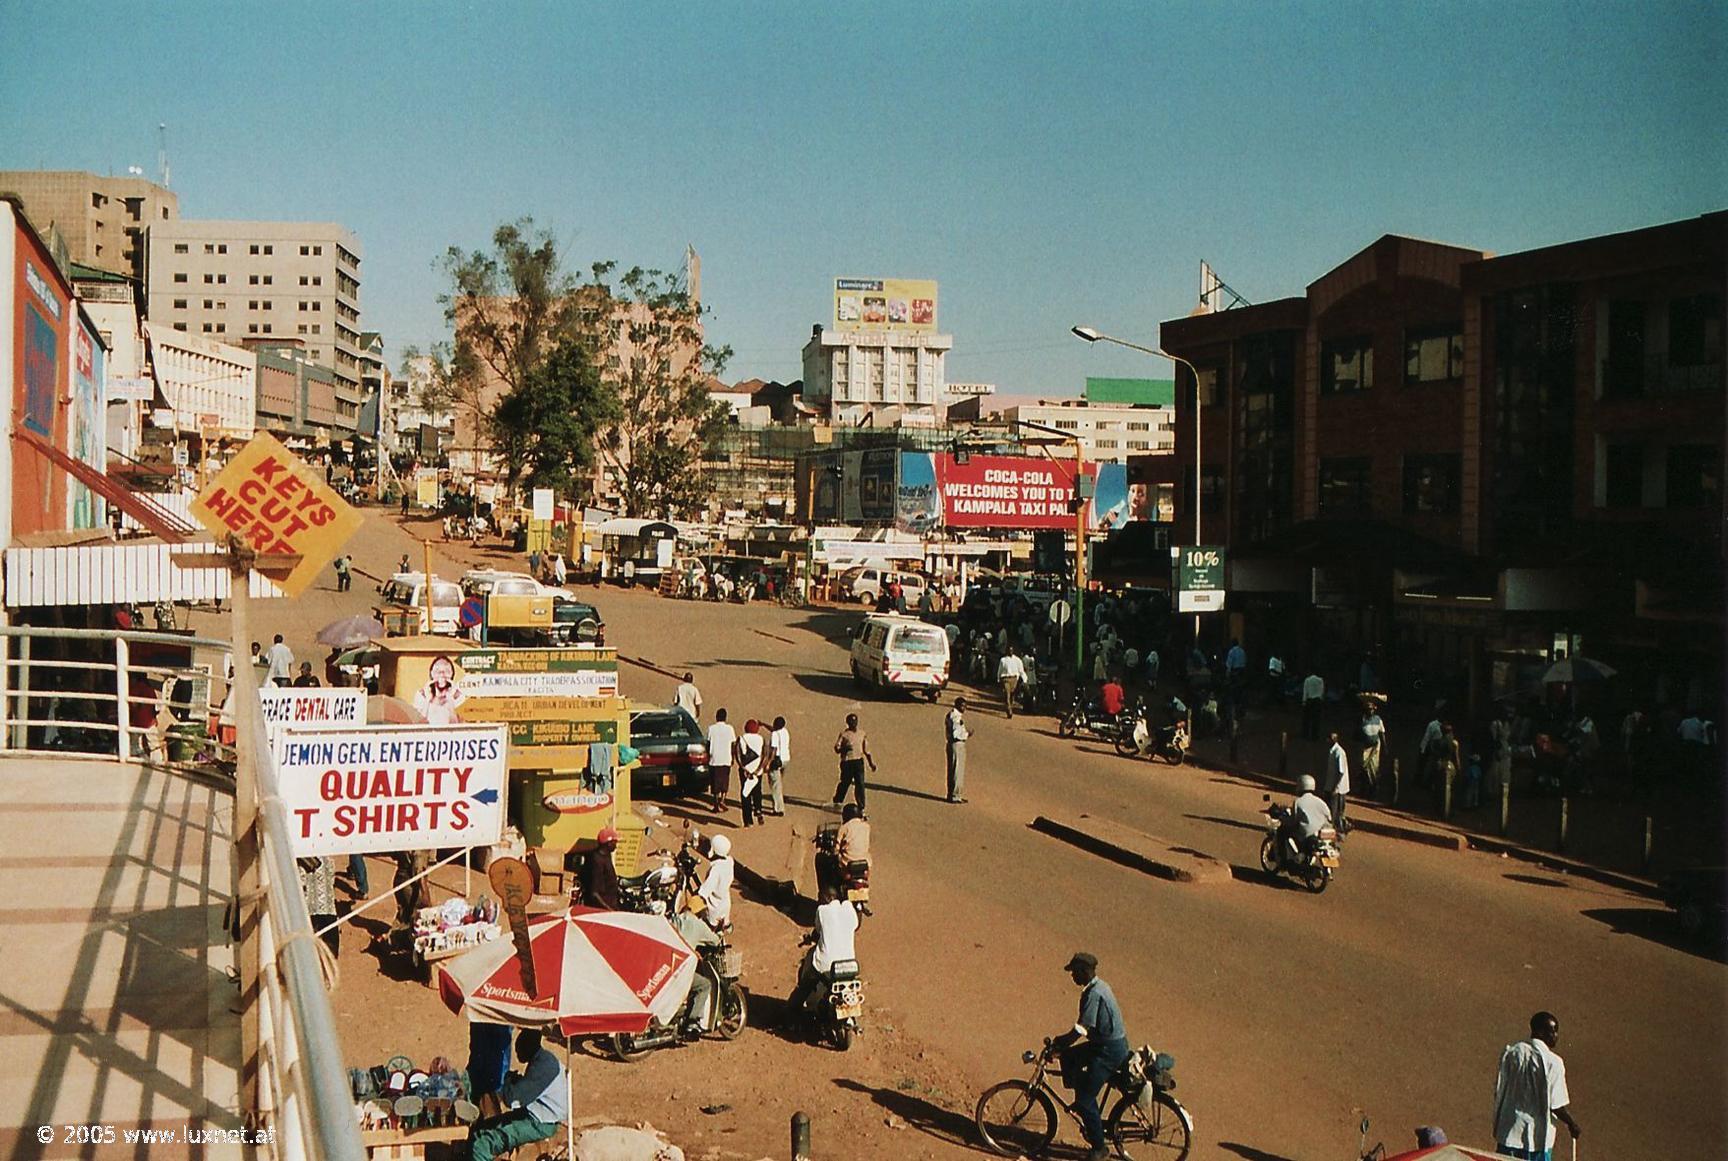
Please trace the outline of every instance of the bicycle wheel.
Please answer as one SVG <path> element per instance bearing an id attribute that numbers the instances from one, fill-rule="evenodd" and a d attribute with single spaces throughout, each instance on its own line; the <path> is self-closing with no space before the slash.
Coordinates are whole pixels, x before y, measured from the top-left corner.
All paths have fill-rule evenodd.
<path id="1" fill-rule="evenodd" d="M 1107 1132 L 1119 1158 L 1125 1161 L 1140 1161 L 1149 1157 L 1161 1161 L 1184 1161 L 1190 1150 L 1190 1131 L 1185 1117 L 1178 1112 L 1174 1099 L 1164 1092 L 1157 1092 L 1150 1109 L 1144 1109 L 1131 1097 L 1123 1096 L 1112 1109 L 1107 1122 Z"/>
<path id="2" fill-rule="evenodd" d="M 1023 1080 L 1007 1080 L 989 1089 L 980 1098 L 975 1111 L 975 1123 L 986 1146 L 1001 1156 L 1039 1157 L 1053 1140 L 1057 1130 L 1056 1111 L 1049 1097 Z"/>

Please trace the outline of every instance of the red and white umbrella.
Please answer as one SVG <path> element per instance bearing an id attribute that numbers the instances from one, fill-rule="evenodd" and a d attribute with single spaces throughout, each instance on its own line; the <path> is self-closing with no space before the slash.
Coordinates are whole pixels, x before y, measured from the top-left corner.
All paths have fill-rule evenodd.
<path id="1" fill-rule="evenodd" d="M 1498 1152 L 1465 1147 L 1453 1144 L 1444 1144 L 1403 1153 L 1388 1159 L 1388 1161 L 1467 1161 L 1512 1161 Z"/>
<path id="2" fill-rule="evenodd" d="M 467 1010 L 468 1019 L 527 1027 L 556 1026 L 566 1037 L 621 1032 L 641 1034 L 652 1020 L 670 1024 L 688 995 L 695 970 L 695 954 L 663 916 L 572 907 L 567 912 L 530 918 L 527 929 L 536 989 L 531 993 L 524 981 L 523 966 L 512 939 L 487 942 L 439 967 L 439 993 L 452 1012 Z"/>

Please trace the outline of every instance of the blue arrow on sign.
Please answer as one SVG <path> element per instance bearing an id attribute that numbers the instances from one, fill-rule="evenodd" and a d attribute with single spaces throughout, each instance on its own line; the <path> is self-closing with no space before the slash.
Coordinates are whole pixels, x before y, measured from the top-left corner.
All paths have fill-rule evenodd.
<path id="1" fill-rule="evenodd" d="M 497 802 L 499 798 L 498 790 L 491 788 L 486 788 L 470 796 L 475 800 L 484 804 L 493 804 Z"/>

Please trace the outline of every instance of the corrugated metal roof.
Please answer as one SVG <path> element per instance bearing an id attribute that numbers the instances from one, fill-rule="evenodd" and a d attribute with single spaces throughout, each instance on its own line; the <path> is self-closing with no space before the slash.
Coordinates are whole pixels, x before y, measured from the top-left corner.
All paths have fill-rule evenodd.
<path id="1" fill-rule="evenodd" d="M 4 552 L 4 605 L 9 608 L 125 604 L 152 604 L 158 601 L 196 602 L 226 600 L 230 594 L 230 574 L 224 567 L 183 567 L 175 562 L 175 557 L 205 557 L 217 549 L 213 543 L 170 544 L 152 541 L 57 547 L 12 547 Z M 279 586 L 257 573 L 251 575 L 250 593 L 257 598 L 282 596 Z"/>

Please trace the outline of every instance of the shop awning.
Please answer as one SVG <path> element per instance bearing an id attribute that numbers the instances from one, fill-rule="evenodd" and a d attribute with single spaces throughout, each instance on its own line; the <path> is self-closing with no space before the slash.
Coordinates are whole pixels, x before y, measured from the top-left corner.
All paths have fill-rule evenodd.
<path id="1" fill-rule="evenodd" d="M 182 545 L 143 540 L 95 544 L 33 547 L 13 546 L 4 551 L 4 605 L 9 608 L 127 604 L 149 605 L 159 601 L 214 602 L 230 598 L 232 578 L 227 568 L 208 565 L 214 546 L 208 542 Z M 281 588 L 260 573 L 252 572 L 249 587 L 252 597 L 281 597 Z"/>
<path id="2" fill-rule="evenodd" d="M 201 533 L 178 516 L 150 500 L 147 495 L 132 491 L 123 483 L 110 477 L 106 473 L 67 454 L 28 428 L 18 427 L 13 430 L 13 438 L 31 447 L 64 471 L 94 491 L 152 533 L 171 543 L 182 543 Z"/>

